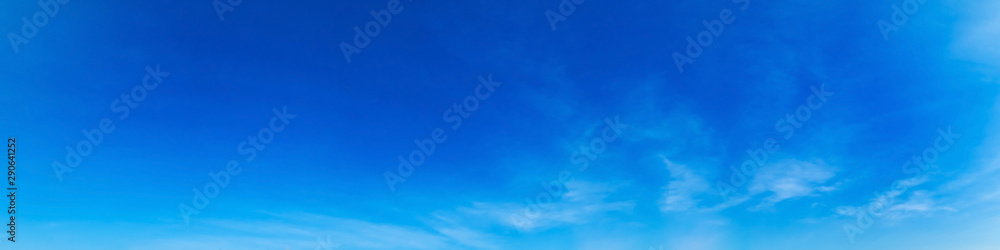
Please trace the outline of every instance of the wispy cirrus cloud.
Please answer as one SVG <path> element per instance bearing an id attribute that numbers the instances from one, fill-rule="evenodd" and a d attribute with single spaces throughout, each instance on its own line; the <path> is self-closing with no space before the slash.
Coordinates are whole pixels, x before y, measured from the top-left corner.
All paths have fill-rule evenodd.
<path id="1" fill-rule="evenodd" d="M 767 209 L 784 200 L 817 195 L 817 193 L 835 191 L 837 184 L 827 185 L 828 180 L 835 176 L 835 169 L 821 162 L 815 163 L 796 160 L 785 160 L 772 165 L 761 167 L 759 171 L 751 183 L 749 190 L 751 194 L 771 194 L 766 197 L 757 205 L 752 209 Z"/>
<path id="2" fill-rule="evenodd" d="M 760 203 L 750 208 L 751 212 L 770 208 L 782 201 L 796 198 L 816 196 L 837 190 L 843 185 L 844 181 L 831 183 L 831 179 L 835 178 L 836 169 L 820 161 L 812 162 L 790 159 L 761 167 L 751 181 L 748 192 L 713 205 L 702 204 L 705 195 L 715 195 L 715 191 L 702 174 L 698 173 L 687 166 L 675 163 L 661 156 L 668 171 L 671 179 L 663 189 L 664 190 L 658 203 L 661 212 L 675 212 L 696 209 L 700 212 L 718 212 L 744 203 L 762 196 Z"/>
<path id="3" fill-rule="evenodd" d="M 685 211 L 698 206 L 701 200 L 694 197 L 711 191 L 709 184 L 704 177 L 694 172 L 687 166 L 674 163 L 665 157 L 661 155 L 664 164 L 672 180 L 664 187 L 664 191 L 659 202 L 660 211 L 665 212 Z"/>
<path id="4" fill-rule="evenodd" d="M 625 184 L 614 185 L 603 183 L 589 182 L 574 180 L 566 183 L 566 192 L 561 199 L 550 203 L 544 208 L 538 211 L 536 217 L 530 220 L 522 220 L 515 217 L 526 213 L 522 210 L 527 209 L 524 204 L 516 203 L 492 202 L 475 202 L 472 207 L 460 208 L 457 210 L 466 216 L 475 216 L 479 218 L 487 218 L 500 225 L 521 230 L 527 232 L 539 231 L 555 227 L 586 224 L 614 212 L 627 213 L 632 211 L 636 203 L 630 200 L 617 200 L 608 198 Z"/>

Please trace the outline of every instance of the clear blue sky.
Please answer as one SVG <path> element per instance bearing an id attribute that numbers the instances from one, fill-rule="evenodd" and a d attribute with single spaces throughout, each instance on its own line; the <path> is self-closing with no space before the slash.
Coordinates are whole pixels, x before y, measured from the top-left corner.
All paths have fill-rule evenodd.
<path id="1" fill-rule="evenodd" d="M 670 1 L 390 1 L 153 1 L 107 2 L 54 0 L 55 6 L 9 0 L 0 6 L 0 27 L 8 41 L 0 49 L 0 134 L 17 139 L 17 243 L 0 242 L 4 249 L 998 249 L 996 230 L 1000 225 L 1000 105 L 999 1 Z"/>

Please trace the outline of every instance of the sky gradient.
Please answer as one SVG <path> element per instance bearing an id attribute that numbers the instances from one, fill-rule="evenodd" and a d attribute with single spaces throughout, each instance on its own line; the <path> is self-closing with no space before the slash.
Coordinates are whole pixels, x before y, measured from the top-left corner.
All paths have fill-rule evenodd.
<path id="1" fill-rule="evenodd" d="M 1000 220 L 1000 46 L 1000 1 L 643 1 L 549 0 L 519 3 L 496 1 L 162 1 L 104 2 L 56 0 L 5 2 L 0 9 L 0 23 L 11 46 L 0 50 L 0 133 L 18 139 L 17 243 L 0 242 L 3 249 L 999 249 Z"/>

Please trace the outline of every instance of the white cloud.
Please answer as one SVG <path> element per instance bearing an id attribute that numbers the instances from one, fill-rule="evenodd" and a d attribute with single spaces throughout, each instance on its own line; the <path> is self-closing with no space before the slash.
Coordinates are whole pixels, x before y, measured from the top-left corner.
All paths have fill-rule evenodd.
<path id="1" fill-rule="evenodd" d="M 688 166 L 677 164 L 661 156 L 672 179 L 664 188 L 664 192 L 659 202 L 661 212 L 669 212 L 684 211 L 694 208 L 698 208 L 700 212 L 717 212 L 743 203 L 761 194 L 767 195 L 753 210 L 767 209 L 784 200 L 817 195 L 826 192 L 832 192 L 838 190 L 845 181 L 829 184 L 826 182 L 835 176 L 835 168 L 826 165 L 822 162 L 815 163 L 795 160 L 786 160 L 760 168 L 749 183 L 746 194 L 733 196 L 722 202 L 709 207 L 700 206 L 701 201 L 700 197 L 716 192 L 704 177 L 691 170 Z"/>
<path id="2" fill-rule="evenodd" d="M 862 206 L 842 206 L 835 209 L 836 214 L 846 216 L 856 216 L 859 212 L 872 213 L 874 210 L 876 217 L 897 220 L 920 215 L 927 215 L 939 211 L 956 211 L 953 207 L 940 205 L 933 197 L 931 193 L 925 190 L 917 190 L 908 193 L 904 192 L 887 191 L 875 197 L 868 203 Z M 918 176 L 899 181 L 899 190 L 908 190 L 927 181 L 927 176 Z"/>
<path id="3" fill-rule="evenodd" d="M 711 207 L 700 210 L 703 212 L 715 212 L 723 210 L 743 203 L 747 201 L 752 197 L 749 195 L 742 195 L 744 196 L 733 197 L 726 200 Z"/>
<path id="4" fill-rule="evenodd" d="M 550 203 L 535 206 L 522 203 L 495 203 L 481 202 L 473 203 L 473 208 L 460 208 L 459 211 L 467 215 L 473 215 L 491 219 L 498 224 L 528 232 L 537 231 L 560 226 L 585 224 L 602 217 L 609 212 L 631 212 L 635 205 L 635 201 L 607 201 L 608 196 L 615 192 L 620 187 L 603 184 L 578 181 L 568 181 L 566 185 L 567 192 L 562 195 L 562 199 L 557 199 Z M 537 211 L 541 212 L 531 212 L 532 216 L 528 216 L 529 211 Z"/>
<path id="5" fill-rule="evenodd" d="M 661 157 L 672 179 L 664 188 L 664 192 L 659 202 L 661 211 L 665 212 L 684 211 L 698 206 L 701 200 L 695 199 L 694 196 L 700 194 L 710 191 L 710 187 L 705 179 L 701 176 L 691 171 L 687 166 L 676 164 L 662 156 Z"/>
<path id="6" fill-rule="evenodd" d="M 909 196 L 907 200 L 901 203 L 893 205 L 887 210 L 886 217 L 895 219 L 899 219 L 919 215 L 926 215 L 938 211 L 957 211 L 951 207 L 939 205 L 927 191 L 914 191 L 913 194 Z"/>
<path id="7" fill-rule="evenodd" d="M 822 163 L 816 163 L 794 160 L 785 160 L 772 165 L 767 165 L 760 168 L 751 182 L 749 189 L 751 195 L 763 193 L 770 193 L 771 195 L 763 199 L 763 201 L 754 208 L 757 209 L 766 209 L 784 200 L 814 195 L 819 192 L 825 192 L 834 191 L 837 185 L 823 186 L 828 180 L 835 176 L 835 169 Z"/>

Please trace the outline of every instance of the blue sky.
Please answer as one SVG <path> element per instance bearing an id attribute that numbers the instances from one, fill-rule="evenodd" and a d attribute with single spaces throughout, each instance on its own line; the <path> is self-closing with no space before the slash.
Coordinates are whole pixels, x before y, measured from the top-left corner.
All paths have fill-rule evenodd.
<path id="1" fill-rule="evenodd" d="M 1 243 L 3 249 L 997 249 L 996 229 L 1000 224 L 1000 128 L 999 1 L 849 1 L 845 2 L 743 1 L 536 1 L 532 3 L 416 1 L 285 2 L 237 1 L 140 1 L 114 4 L 55 0 L 58 10 L 29 1 L 4 3 L 0 15 L 10 46 L 2 50 L 0 132 L 18 139 L 17 243 Z M 366 39 L 355 37 L 371 23 Z M 691 60 L 679 66 L 676 53 Z"/>

